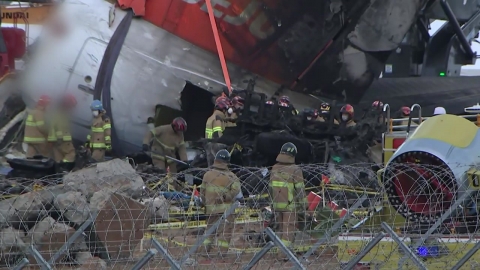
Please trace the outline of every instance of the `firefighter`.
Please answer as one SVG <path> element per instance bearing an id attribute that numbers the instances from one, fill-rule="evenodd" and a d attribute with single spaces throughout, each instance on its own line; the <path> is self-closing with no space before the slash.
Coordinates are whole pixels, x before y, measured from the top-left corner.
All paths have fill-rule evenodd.
<path id="1" fill-rule="evenodd" d="M 208 217 L 206 232 L 219 220 L 224 212 L 230 208 L 235 201 L 235 197 L 241 192 L 241 186 L 239 178 L 229 170 L 228 165 L 230 161 L 230 155 L 227 150 L 223 149 L 216 153 L 214 162 L 210 170 L 204 174 L 203 179 L 201 193 L 201 198 L 205 205 L 205 213 Z M 232 236 L 234 228 L 235 214 L 230 214 L 220 225 L 214 235 L 215 243 L 211 236 L 204 242 L 208 253 L 214 245 L 218 246 L 220 252 L 223 254 L 227 252 Z"/>
<path id="2" fill-rule="evenodd" d="M 177 152 L 181 161 L 187 162 L 186 148 L 184 140 L 184 133 L 187 129 L 187 123 L 182 117 L 178 117 L 174 119 L 170 125 L 164 125 L 156 127 L 152 130 L 146 132 L 143 142 L 143 151 L 148 152 L 150 151 L 150 157 L 151 155 L 153 165 L 165 171 L 168 166 L 171 173 L 176 173 L 177 169 L 175 161 L 167 158 L 169 157 L 176 158 Z"/>
<path id="3" fill-rule="evenodd" d="M 50 126 L 50 131 L 48 137 L 49 142 L 53 144 L 53 156 L 56 162 L 74 162 L 76 153 L 72 141 L 70 120 L 73 109 L 76 107 L 77 103 L 75 96 L 71 94 L 66 94 L 62 99 L 55 117 L 54 116 L 53 122 Z"/>
<path id="4" fill-rule="evenodd" d="M 303 173 L 301 169 L 295 164 L 295 158 L 297 154 L 297 148 L 293 143 L 289 142 L 282 146 L 279 154 L 276 159 L 277 163 L 272 167 L 269 186 L 276 222 L 279 226 L 279 236 L 287 247 L 293 248 L 295 237 L 295 232 L 298 221 L 298 214 L 306 209 L 306 200 Z"/>
<path id="5" fill-rule="evenodd" d="M 379 120 L 378 121 L 379 124 L 386 123 L 386 119 L 383 113 L 383 109 L 384 103 L 380 101 L 376 100 L 378 101 L 374 101 L 371 106 L 371 115 Z"/>
<path id="6" fill-rule="evenodd" d="M 217 139 L 221 137 L 225 128 L 225 124 L 226 114 L 229 107 L 228 99 L 224 98 L 218 98 L 215 105 L 215 109 L 212 115 L 207 119 L 205 133 L 205 139 Z M 207 156 L 207 161 L 209 166 L 212 166 L 216 153 L 220 150 L 226 148 L 226 145 L 214 142 L 209 142 L 205 145 Z"/>
<path id="7" fill-rule="evenodd" d="M 235 127 L 236 125 L 235 121 L 242 112 L 244 105 L 244 99 L 239 96 L 235 96 L 231 101 L 231 106 L 228 108 L 225 126 L 228 127 Z"/>
<path id="8" fill-rule="evenodd" d="M 45 111 L 47 107 L 50 103 L 50 97 L 46 95 L 42 95 L 37 102 L 35 109 L 29 112 L 25 124 L 24 137 L 24 141 L 28 146 L 26 157 L 29 158 L 39 155 L 46 157 L 51 157 L 51 147 L 47 140 L 48 132 L 48 128 L 45 122 Z"/>
<path id="9" fill-rule="evenodd" d="M 356 124 L 353 119 L 354 117 L 354 109 L 352 105 L 348 104 L 346 104 L 346 105 L 342 107 L 340 111 L 341 121 L 340 125 L 347 127 L 352 127 L 356 126 Z"/>
<path id="10" fill-rule="evenodd" d="M 318 126 L 314 123 L 320 122 L 324 122 L 322 118 L 321 120 L 319 116 L 318 118 L 318 111 L 314 109 L 310 108 L 305 108 L 302 113 L 302 116 L 305 128 L 314 129 Z"/>
<path id="11" fill-rule="evenodd" d="M 226 99 L 218 99 L 215 105 L 214 113 L 207 119 L 205 133 L 205 139 L 213 139 L 221 137 L 223 133 L 225 127 L 225 123 L 226 113 L 229 107 L 229 105 Z"/>
<path id="12" fill-rule="evenodd" d="M 93 118 L 91 128 L 91 133 L 87 137 L 87 141 L 86 146 L 90 148 L 92 157 L 95 161 L 99 162 L 104 161 L 106 151 L 111 151 L 112 148 L 111 143 L 111 123 L 103 108 L 103 106 L 100 100 L 94 100 L 91 104 L 90 108 L 92 112 Z"/>
<path id="13" fill-rule="evenodd" d="M 279 102 L 279 107 L 282 108 L 287 108 L 291 111 L 292 115 L 297 115 L 299 114 L 298 110 L 296 110 L 291 102 L 289 97 L 287 96 L 281 96 Z"/>
<path id="14" fill-rule="evenodd" d="M 406 126 L 408 126 L 408 119 L 406 118 L 409 118 L 411 111 L 409 107 L 405 106 L 402 106 L 400 110 L 400 118 L 405 119 L 407 120 L 403 120 L 399 123 L 396 123 L 396 125 L 405 126 L 405 130 L 406 130 Z"/>
<path id="15" fill-rule="evenodd" d="M 330 118 L 331 114 L 331 107 L 329 103 L 324 102 L 320 105 L 319 114 L 319 121 L 324 122 L 328 122 Z M 335 120 L 334 118 L 334 124 L 338 125 L 339 123 L 336 118 Z"/>

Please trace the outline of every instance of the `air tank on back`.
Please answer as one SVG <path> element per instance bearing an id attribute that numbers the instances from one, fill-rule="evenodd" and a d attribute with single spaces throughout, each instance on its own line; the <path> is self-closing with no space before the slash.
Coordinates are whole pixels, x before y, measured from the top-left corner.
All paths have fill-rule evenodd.
<path id="1" fill-rule="evenodd" d="M 476 172 L 473 165 L 480 164 L 480 137 L 479 128 L 472 122 L 462 117 L 448 114 L 431 117 L 423 122 L 396 151 L 385 167 L 382 178 L 390 203 L 397 211 L 409 221 L 419 223 L 432 223 L 442 215 L 463 192 L 472 187 L 469 183 L 470 175 Z"/>

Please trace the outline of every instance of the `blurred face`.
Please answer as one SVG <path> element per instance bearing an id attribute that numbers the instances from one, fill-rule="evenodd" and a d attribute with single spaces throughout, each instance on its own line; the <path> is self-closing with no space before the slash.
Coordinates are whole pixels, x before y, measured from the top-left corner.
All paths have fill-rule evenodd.
<path id="1" fill-rule="evenodd" d="M 345 121 L 349 120 L 349 114 L 345 113 L 343 113 L 342 116 L 341 115 L 343 121 Z"/>

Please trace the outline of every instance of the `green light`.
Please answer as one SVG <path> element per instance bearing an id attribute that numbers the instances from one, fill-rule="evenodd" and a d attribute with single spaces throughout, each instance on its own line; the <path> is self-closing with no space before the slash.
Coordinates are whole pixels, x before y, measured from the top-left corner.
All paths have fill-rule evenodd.
<path id="1" fill-rule="evenodd" d="M 445 73 L 443 72 L 441 72 L 440 71 L 439 76 L 443 76 L 441 77 L 445 76 Z"/>

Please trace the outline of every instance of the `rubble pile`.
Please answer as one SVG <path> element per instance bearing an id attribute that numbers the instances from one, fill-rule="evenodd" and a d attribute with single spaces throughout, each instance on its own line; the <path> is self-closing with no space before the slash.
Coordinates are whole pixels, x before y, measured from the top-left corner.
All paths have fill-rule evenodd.
<path id="1" fill-rule="evenodd" d="M 0 264 L 11 266 L 26 256 L 31 264 L 38 264 L 29 247 L 33 246 L 46 261 L 50 260 L 54 255 L 83 224 L 86 228 L 83 234 L 72 242 L 61 256 L 55 256 L 55 263 L 67 262 L 77 265 L 96 264 L 98 269 L 106 268 L 106 261 L 131 258 L 134 250 L 143 237 L 143 233 L 151 221 L 148 206 L 135 201 L 143 192 L 144 183 L 140 175 L 136 173 L 129 163 L 119 159 L 114 159 L 65 175 L 63 179 L 63 185 L 54 186 L 38 191 L 33 191 L 13 198 L 0 201 Z"/>

